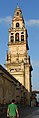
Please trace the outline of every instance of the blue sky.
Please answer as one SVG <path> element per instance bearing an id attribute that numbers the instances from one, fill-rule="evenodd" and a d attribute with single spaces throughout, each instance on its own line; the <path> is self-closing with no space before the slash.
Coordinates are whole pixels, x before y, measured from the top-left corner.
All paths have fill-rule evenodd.
<path id="1" fill-rule="evenodd" d="M 31 60 L 31 63 L 33 67 L 32 78 L 32 89 L 35 90 L 39 90 L 39 0 L 0 0 L 0 64 L 4 66 L 4 65 L 6 62 L 6 53 L 8 48 L 7 43 L 8 45 L 8 31 L 9 27 L 11 27 L 12 20 L 14 13 L 14 11 L 17 6 L 17 2 L 18 4 L 18 6 L 21 8 L 24 20 L 25 20 L 25 24 L 27 29 L 28 34 L 28 38 L 29 52 L 28 52 L 30 56 Z"/>

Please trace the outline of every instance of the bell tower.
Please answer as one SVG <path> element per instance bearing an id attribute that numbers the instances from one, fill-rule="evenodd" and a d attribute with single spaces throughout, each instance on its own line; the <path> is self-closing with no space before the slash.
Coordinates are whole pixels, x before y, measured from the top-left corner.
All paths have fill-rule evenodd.
<path id="1" fill-rule="evenodd" d="M 8 43 L 8 49 L 6 57 L 6 65 L 5 63 L 6 68 L 10 74 L 12 74 L 23 86 L 24 84 L 24 86 L 28 92 L 27 97 L 28 95 L 27 99 L 28 97 L 28 101 L 29 101 L 31 89 L 31 75 L 32 67 L 30 61 L 30 56 L 28 54 L 29 47 L 28 46 L 28 35 L 27 30 L 25 26 L 25 24 L 22 13 L 21 9 L 18 7 L 17 7 L 14 12 L 14 16 L 12 20 L 12 26 L 13 27 L 9 28 L 8 34 L 9 32 Z"/>

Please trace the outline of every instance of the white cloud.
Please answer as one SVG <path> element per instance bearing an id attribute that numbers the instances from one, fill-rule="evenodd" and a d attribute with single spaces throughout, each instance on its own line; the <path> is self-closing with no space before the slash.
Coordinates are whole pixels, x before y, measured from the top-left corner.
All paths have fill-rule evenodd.
<path id="1" fill-rule="evenodd" d="M 35 61 L 37 60 L 33 61 L 32 62 L 32 68 L 33 66 L 32 77 L 35 78 L 33 77 L 38 78 L 39 78 L 39 60 Z"/>
<path id="2" fill-rule="evenodd" d="M 32 65 L 37 68 L 39 68 L 39 61 L 33 61 L 33 64 Z"/>
<path id="3" fill-rule="evenodd" d="M 4 18 L 0 18 L 0 23 L 6 23 L 11 24 L 12 20 L 12 17 L 10 16 L 8 16 Z"/>
<path id="4" fill-rule="evenodd" d="M 26 21 L 25 19 L 25 25 L 31 26 L 38 25 L 39 25 L 39 19 L 35 20 L 36 19 L 31 19 Z M 4 23 L 11 24 L 12 22 L 12 16 L 7 16 L 4 18 L 0 18 L 0 23 Z"/>
<path id="5" fill-rule="evenodd" d="M 27 21 L 25 21 L 25 25 L 31 26 L 35 25 L 39 25 L 39 19 L 35 20 L 36 19 L 31 19 Z"/>

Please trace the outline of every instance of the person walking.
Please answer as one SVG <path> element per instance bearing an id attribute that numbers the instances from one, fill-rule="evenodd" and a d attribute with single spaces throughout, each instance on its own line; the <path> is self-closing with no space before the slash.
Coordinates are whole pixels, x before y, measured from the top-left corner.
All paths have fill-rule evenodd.
<path id="1" fill-rule="evenodd" d="M 13 99 L 11 103 L 11 104 L 8 105 L 7 113 L 7 117 L 12 118 L 17 118 L 15 117 L 19 118 L 19 115 L 17 105 L 15 104 L 15 100 Z"/>

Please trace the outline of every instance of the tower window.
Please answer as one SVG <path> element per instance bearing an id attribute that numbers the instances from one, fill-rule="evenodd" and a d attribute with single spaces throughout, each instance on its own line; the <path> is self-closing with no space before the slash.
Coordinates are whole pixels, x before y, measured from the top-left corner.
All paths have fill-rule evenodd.
<path id="1" fill-rule="evenodd" d="M 19 23 L 16 23 L 16 27 L 19 27 Z"/>
<path id="2" fill-rule="evenodd" d="M 15 41 L 19 41 L 19 33 L 16 33 L 15 36 Z"/>
<path id="3" fill-rule="evenodd" d="M 17 17 L 19 14 L 19 12 L 17 12 Z"/>
<path id="4" fill-rule="evenodd" d="M 24 35 L 21 35 L 21 41 L 24 41 Z"/>
<path id="5" fill-rule="evenodd" d="M 13 33 L 10 34 L 13 35 Z"/>
<path id="6" fill-rule="evenodd" d="M 24 32 L 21 32 L 21 34 L 24 34 Z"/>
<path id="7" fill-rule="evenodd" d="M 11 36 L 11 44 L 14 40 L 14 36 Z"/>

